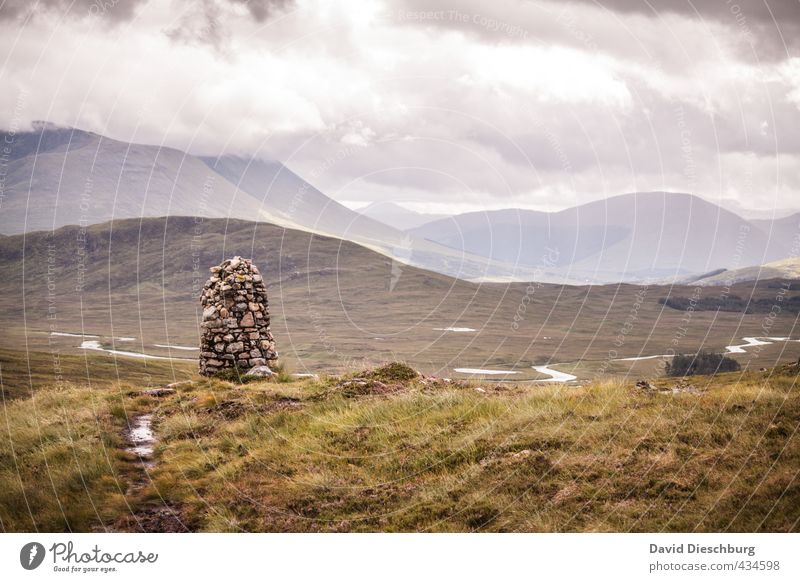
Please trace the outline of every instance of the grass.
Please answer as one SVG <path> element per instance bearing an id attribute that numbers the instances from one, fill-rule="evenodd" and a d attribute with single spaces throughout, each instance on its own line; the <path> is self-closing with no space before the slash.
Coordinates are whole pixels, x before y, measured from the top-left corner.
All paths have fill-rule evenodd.
<path id="1" fill-rule="evenodd" d="M 130 510 L 124 495 L 134 459 L 122 450 L 122 432 L 129 416 L 140 410 L 141 402 L 129 396 L 127 386 L 92 388 L 70 385 L 40 388 L 29 398 L 6 401 L 0 414 L 0 490 L 0 528 L 4 531 L 67 531 L 84 532 L 107 526 Z"/>
<path id="2" fill-rule="evenodd" d="M 0 348 L 0 398 L 11 399 L 28 396 L 43 386 L 85 385 L 99 387 L 108 387 L 124 380 L 133 384 L 144 386 L 154 386 L 186 379 L 194 372 L 196 365 L 192 363 L 127 358 L 101 354 L 68 355 L 55 351 L 35 351 L 21 352 L 17 350 Z"/>
<path id="3" fill-rule="evenodd" d="M 91 389 L 77 385 L 37 391 L 34 397 L 5 404 L 5 437 L 0 445 L 0 517 L 4 530 L 87 530 L 103 527 L 145 503 L 161 503 L 180 509 L 182 519 L 199 531 L 798 531 L 800 527 L 800 449 L 797 432 L 800 410 L 797 367 L 784 366 L 775 373 L 746 372 L 692 378 L 696 391 L 672 393 L 637 390 L 631 382 L 601 380 L 581 387 L 451 382 L 419 377 L 395 382 L 400 389 L 380 394 L 345 394 L 335 388 L 348 379 L 306 379 L 287 382 L 259 381 L 244 386 L 213 379 L 198 379 L 164 400 L 137 398 L 134 384 Z M 131 460 L 120 449 L 120 428 L 131 411 L 152 411 L 159 440 L 152 477 L 136 495 L 123 496 L 124 482 L 131 478 Z M 675 381 L 663 377 L 654 381 L 666 387 Z M 354 374 L 362 378 L 383 372 L 375 370 Z"/>

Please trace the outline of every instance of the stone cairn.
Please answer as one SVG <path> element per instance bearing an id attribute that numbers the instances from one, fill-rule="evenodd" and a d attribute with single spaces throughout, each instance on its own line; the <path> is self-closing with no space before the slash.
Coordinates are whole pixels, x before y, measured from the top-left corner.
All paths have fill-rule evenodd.
<path id="1" fill-rule="evenodd" d="M 226 368 L 249 369 L 267 365 L 278 358 L 273 337 L 270 331 L 270 321 L 266 288 L 258 269 L 250 260 L 238 256 L 210 269 L 211 276 L 204 286 L 201 301 L 203 313 L 200 365 L 200 373 L 209 376 Z"/>

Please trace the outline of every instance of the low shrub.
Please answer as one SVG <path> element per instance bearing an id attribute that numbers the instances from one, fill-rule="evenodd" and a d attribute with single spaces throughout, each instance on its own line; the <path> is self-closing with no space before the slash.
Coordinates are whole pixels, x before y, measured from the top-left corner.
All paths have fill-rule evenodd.
<path id="1" fill-rule="evenodd" d="M 666 375 L 671 376 L 712 375 L 721 372 L 733 372 L 741 370 L 740 364 L 735 360 L 724 355 L 711 352 L 701 351 L 699 353 L 691 355 L 679 354 L 675 356 L 671 362 L 667 362 L 666 367 Z"/>

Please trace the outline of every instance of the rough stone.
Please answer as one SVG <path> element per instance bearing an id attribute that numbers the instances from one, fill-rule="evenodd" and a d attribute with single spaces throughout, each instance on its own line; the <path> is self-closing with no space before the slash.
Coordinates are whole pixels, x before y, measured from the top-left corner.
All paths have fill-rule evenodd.
<path id="1" fill-rule="evenodd" d="M 651 383 L 650 381 L 646 380 L 639 380 L 636 384 L 636 388 L 644 390 L 648 390 L 650 391 L 657 390 L 656 386 Z"/>
<path id="2" fill-rule="evenodd" d="M 238 354 L 244 350 L 244 342 L 238 341 L 227 345 L 226 352 L 231 353 Z"/>

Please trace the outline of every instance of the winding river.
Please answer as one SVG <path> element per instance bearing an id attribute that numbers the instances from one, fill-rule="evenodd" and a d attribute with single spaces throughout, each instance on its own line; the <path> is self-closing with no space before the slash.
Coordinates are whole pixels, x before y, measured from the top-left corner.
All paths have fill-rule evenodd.
<path id="1" fill-rule="evenodd" d="M 161 360 L 181 360 L 192 361 L 195 359 L 185 358 L 179 358 L 167 356 L 156 356 L 138 352 L 134 352 L 119 350 L 104 348 L 98 340 L 85 340 L 80 344 L 79 349 L 100 351 L 115 355 L 135 358 Z"/>
<path id="2" fill-rule="evenodd" d="M 179 358 L 167 356 L 158 356 L 134 352 L 104 348 L 98 340 L 85 340 L 80 344 L 80 349 L 101 351 L 118 356 L 162 360 L 181 360 L 190 361 L 194 358 Z M 800 340 L 787 337 L 774 337 L 753 336 L 742 338 L 745 343 L 727 346 L 725 353 L 745 354 L 748 348 L 772 344 L 778 342 L 800 342 Z M 563 383 L 577 380 L 577 376 L 556 370 L 547 365 L 531 366 L 536 371 L 550 377 L 545 379 L 531 380 L 531 382 L 556 382 Z M 464 374 L 493 376 L 519 374 L 519 371 L 507 370 L 472 368 L 455 368 L 454 372 Z M 671 357 L 669 354 L 617 358 L 613 361 L 638 361 Z M 171 346 L 159 344 L 155 344 L 156 347 L 168 348 L 187 351 L 198 349 L 186 346 Z M 95 336 L 52 332 L 51 336 L 56 335 L 71 337 L 99 337 Z M 465 331 L 471 328 L 450 328 L 451 331 Z M 133 338 L 114 338 L 123 341 L 129 341 Z"/>

